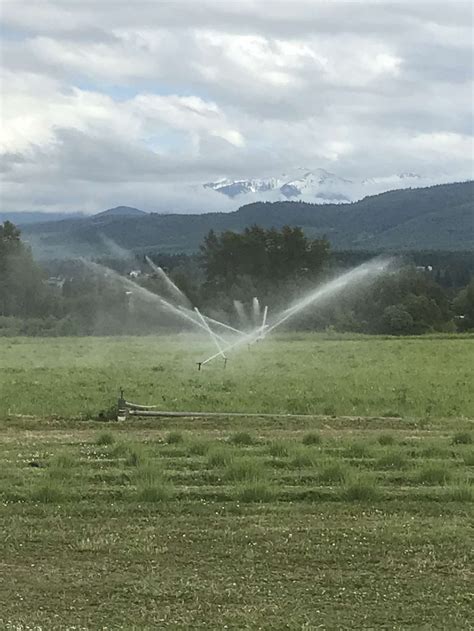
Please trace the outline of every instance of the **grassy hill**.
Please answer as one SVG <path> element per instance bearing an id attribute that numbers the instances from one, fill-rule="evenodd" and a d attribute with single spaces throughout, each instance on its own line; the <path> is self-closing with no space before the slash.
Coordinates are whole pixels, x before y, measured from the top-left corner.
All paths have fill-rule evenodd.
<path id="1" fill-rule="evenodd" d="M 193 252 L 197 250 L 203 238 L 211 228 L 218 232 L 226 230 L 240 230 L 255 223 L 265 227 L 280 227 L 286 224 L 301 226 L 311 236 L 326 235 L 335 249 L 394 250 L 420 249 L 467 250 L 474 248 L 474 181 L 441 185 L 420 189 L 409 189 L 386 192 L 351 204 L 326 204 L 322 205 L 294 202 L 255 203 L 244 206 L 232 213 L 209 213 L 197 215 L 142 213 L 136 210 L 132 214 L 107 212 L 91 217 L 24 225 L 24 237 L 29 241 L 36 255 L 42 258 L 60 258 L 83 255 L 110 254 L 110 240 L 125 249 L 134 251 Z"/>

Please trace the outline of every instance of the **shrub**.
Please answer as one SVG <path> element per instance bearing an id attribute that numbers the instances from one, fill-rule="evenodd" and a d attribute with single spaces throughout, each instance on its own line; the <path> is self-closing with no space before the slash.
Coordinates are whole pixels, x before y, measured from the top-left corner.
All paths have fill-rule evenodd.
<path id="1" fill-rule="evenodd" d="M 253 444 L 254 440 L 252 436 L 247 432 L 238 432 L 229 437 L 229 442 L 235 445 L 242 446 L 248 446 Z"/>
<path id="2" fill-rule="evenodd" d="M 178 431 L 172 431 L 167 434 L 165 441 L 168 444 L 178 444 L 183 442 L 184 438 L 182 433 Z"/>
<path id="3" fill-rule="evenodd" d="M 468 445 L 472 444 L 473 441 L 472 436 L 469 432 L 458 432 L 456 433 L 455 433 L 452 440 L 452 444 L 456 445 L 457 444 Z"/>
<path id="4" fill-rule="evenodd" d="M 305 434 L 302 440 L 303 444 L 308 446 L 313 445 L 317 445 L 321 444 L 322 440 L 321 435 L 318 433 L 314 432 L 310 432 L 310 433 Z"/>
<path id="5" fill-rule="evenodd" d="M 318 474 L 318 481 L 322 484 L 340 484 L 346 481 L 349 473 L 349 468 L 342 463 L 338 462 L 329 462 L 324 465 Z"/>
<path id="6" fill-rule="evenodd" d="M 252 483 L 246 484 L 238 488 L 237 493 L 237 498 L 242 502 L 248 503 L 253 502 L 259 503 L 272 501 L 275 496 L 275 492 L 273 488 L 267 484 L 260 482 L 254 482 Z"/>
<path id="7" fill-rule="evenodd" d="M 111 445 L 115 442 L 115 438 L 113 434 L 109 432 L 102 432 L 97 436 L 96 440 L 96 444 L 99 446 L 106 446 Z"/>
<path id="8" fill-rule="evenodd" d="M 378 438 L 378 443 L 383 446 L 387 446 L 392 445 L 395 443 L 395 439 L 393 435 L 385 433 L 386 434 L 381 434 Z"/>
<path id="9" fill-rule="evenodd" d="M 342 495 L 347 501 L 374 501 L 380 497 L 380 492 L 374 480 L 368 477 L 359 477 L 345 486 Z"/>
<path id="10" fill-rule="evenodd" d="M 419 483 L 427 485 L 442 485 L 446 484 L 449 480 L 451 476 L 450 472 L 445 465 L 426 465 L 418 472 L 417 479 Z"/>

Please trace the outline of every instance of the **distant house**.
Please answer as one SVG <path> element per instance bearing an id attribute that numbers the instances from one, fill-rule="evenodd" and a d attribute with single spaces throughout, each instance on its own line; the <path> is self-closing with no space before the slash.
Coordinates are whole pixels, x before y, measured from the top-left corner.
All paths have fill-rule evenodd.
<path id="1" fill-rule="evenodd" d="M 129 272 L 129 276 L 132 278 L 137 278 L 142 275 L 142 274 L 141 270 L 133 270 Z"/>
<path id="2" fill-rule="evenodd" d="M 46 285 L 53 288 L 62 289 L 66 280 L 65 278 L 59 277 L 49 277 L 47 280 L 43 281 Z"/>

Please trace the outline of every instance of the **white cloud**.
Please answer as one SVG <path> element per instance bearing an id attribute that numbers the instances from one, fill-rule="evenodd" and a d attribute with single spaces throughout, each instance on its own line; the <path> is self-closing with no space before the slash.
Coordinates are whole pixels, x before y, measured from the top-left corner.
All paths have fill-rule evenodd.
<path id="1" fill-rule="evenodd" d="M 67 3 L 51 0 L 31 4 L 21 0 L 9 0 L 2 8 L 3 29 L 1 95 L 2 205 L 9 208 L 61 208 L 97 210 L 116 204 L 199 211 L 230 208 L 225 197 L 201 190 L 200 183 L 221 176 L 239 177 L 275 175 L 294 166 L 327 167 L 344 177 L 384 176 L 387 183 L 394 172 L 416 171 L 437 179 L 462 179 L 472 173 L 472 69 L 471 5 L 467 3 L 373 3 L 362 8 L 359 2 L 316 3 L 309 0 L 273 3 L 257 0 L 229 3 L 218 0 L 120 3 L 114 0 Z"/>

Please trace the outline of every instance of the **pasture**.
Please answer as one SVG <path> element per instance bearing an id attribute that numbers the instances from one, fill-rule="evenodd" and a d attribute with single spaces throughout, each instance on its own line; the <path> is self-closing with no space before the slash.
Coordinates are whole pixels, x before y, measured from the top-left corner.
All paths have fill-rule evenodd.
<path id="1" fill-rule="evenodd" d="M 474 338 L 456 336 L 411 339 L 357 338 L 340 339 L 304 334 L 279 336 L 234 356 L 225 368 L 216 362 L 198 373 L 195 363 L 210 349 L 197 338 L 9 339 L 1 340 L 0 409 L 0 537 L 3 542 L 0 579 L 0 627 L 7 629 L 391 629 L 467 629 L 471 622 L 474 403 L 471 384 Z M 242 418 L 130 419 L 122 423 L 105 420 L 121 385 L 130 399 L 171 410 L 260 412 L 315 415 L 307 418 Z"/>

